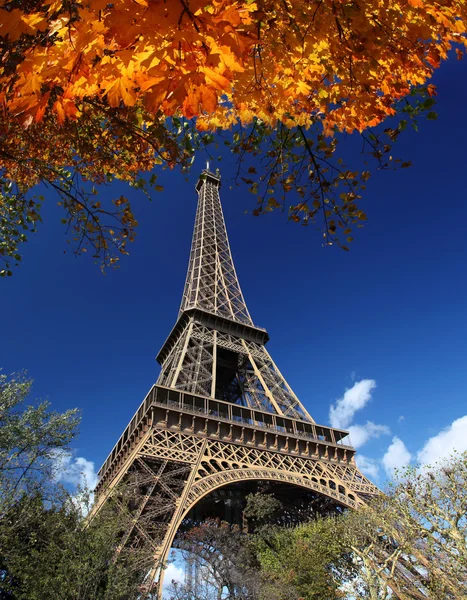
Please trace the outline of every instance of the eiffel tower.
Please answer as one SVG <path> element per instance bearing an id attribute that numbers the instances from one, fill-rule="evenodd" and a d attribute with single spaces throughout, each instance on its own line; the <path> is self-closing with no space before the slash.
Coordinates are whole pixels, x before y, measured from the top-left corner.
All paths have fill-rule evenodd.
<path id="1" fill-rule="evenodd" d="M 209 171 L 209 163 L 197 182 L 198 203 L 187 276 L 177 321 L 156 358 L 161 366 L 160 375 L 100 469 L 94 511 L 99 510 L 114 487 L 132 473 L 138 474 L 144 482 L 144 491 L 121 544 L 143 537 L 152 544 L 154 551 L 154 568 L 149 578 L 153 589 L 161 592 L 164 563 L 182 523 L 198 503 L 215 493 L 221 504 L 227 488 L 247 482 L 276 482 L 308 493 L 337 507 L 354 508 L 379 491 L 355 466 L 355 450 L 350 444 L 347 431 L 316 424 L 292 390 L 265 348 L 269 337 L 267 331 L 254 325 L 241 291 L 231 254 L 219 194 L 220 174 Z M 152 519 L 143 519 L 149 513 Z"/>

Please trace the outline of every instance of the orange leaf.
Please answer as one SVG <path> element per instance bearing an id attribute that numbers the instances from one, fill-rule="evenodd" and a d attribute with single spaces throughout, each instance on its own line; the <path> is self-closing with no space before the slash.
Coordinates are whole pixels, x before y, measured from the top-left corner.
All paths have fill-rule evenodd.
<path id="1" fill-rule="evenodd" d="M 62 103 L 59 99 L 53 104 L 53 109 L 57 115 L 57 118 L 60 124 L 63 125 L 65 121 L 65 111 Z"/>
<path id="2" fill-rule="evenodd" d="M 22 88 L 22 93 L 25 95 L 33 94 L 39 92 L 41 88 L 42 80 L 41 76 L 36 73 L 32 73 L 25 77 L 25 82 Z"/>
<path id="3" fill-rule="evenodd" d="M 198 115 L 200 111 L 200 107 L 201 95 L 200 88 L 195 88 L 186 96 L 182 106 L 182 111 L 185 117 L 190 118 Z"/>
<path id="4" fill-rule="evenodd" d="M 204 111 L 208 113 L 214 112 L 217 106 L 217 94 L 210 88 L 204 85 L 200 86 L 201 94 L 201 103 Z"/>
<path id="5" fill-rule="evenodd" d="M 45 93 L 40 99 L 39 106 L 36 112 L 35 118 L 35 122 L 37 122 L 37 123 L 41 121 L 45 113 L 50 95 L 50 92 Z"/>
<path id="6" fill-rule="evenodd" d="M 206 83 L 213 86 L 216 89 L 220 91 L 229 91 L 231 88 L 231 82 L 224 76 L 209 67 L 204 67 L 203 70 L 205 74 Z"/>
<path id="7" fill-rule="evenodd" d="M 133 82 L 131 80 L 124 76 L 113 81 L 107 89 L 106 93 L 109 104 L 112 107 L 118 107 L 122 101 L 127 106 L 133 106 L 136 102 L 136 95 Z"/>

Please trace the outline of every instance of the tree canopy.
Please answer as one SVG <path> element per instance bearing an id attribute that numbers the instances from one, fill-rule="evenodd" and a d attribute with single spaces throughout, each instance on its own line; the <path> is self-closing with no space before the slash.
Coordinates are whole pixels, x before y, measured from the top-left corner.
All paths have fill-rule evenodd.
<path id="1" fill-rule="evenodd" d="M 138 499 L 138 492 L 132 480 L 118 488 L 103 508 L 91 519 L 86 519 L 86 510 L 92 503 L 92 491 L 83 489 L 75 493 L 64 488 L 57 480 L 60 452 L 69 452 L 69 445 L 76 434 L 79 421 L 76 410 L 59 413 L 51 412 L 46 402 L 26 404 L 32 383 L 23 373 L 9 377 L 0 373 L 0 599 L 5 600 L 130 600 L 143 597 L 141 584 L 153 561 L 153 546 L 142 539 L 120 548 L 122 533 L 130 529 L 134 523 L 129 509 Z"/>
<path id="2" fill-rule="evenodd" d="M 47 489 L 54 481 L 54 460 L 59 452 L 66 451 L 77 430 L 79 419 L 77 410 L 70 410 L 64 413 L 51 412 L 47 401 L 29 405 L 24 404 L 31 390 L 32 382 L 22 373 L 8 377 L 0 372 L 0 517 L 26 493 L 32 494 Z"/>
<path id="3" fill-rule="evenodd" d="M 391 145 L 410 119 L 423 112 L 431 119 L 434 90 L 428 79 L 454 46 L 460 56 L 466 39 L 467 9 L 464 0 L 312 0 L 115 0 L 43 0 L 33 3 L 22 0 L 3 0 L 0 7 L 1 83 L 0 165 L 2 192 L 0 199 L 0 255 L 7 263 L 4 274 L 21 258 L 17 247 L 40 219 L 41 196 L 25 195 L 39 181 L 58 191 L 65 213 L 63 220 L 73 230 L 78 252 L 90 248 L 105 265 L 115 263 L 120 253 L 125 253 L 137 224 L 127 198 L 119 197 L 106 207 L 96 197 L 96 186 L 119 178 L 136 187 L 158 186 L 156 173 L 143 182 L 141 175 L 159 165 L 188 169 L 195 151 L 210 144 L 221 130 L 229 133 L 224 140 L 241 162 L 249 154 L 263 157 L 260 172 L 250 165 L 243 180 L 258 197 L 255 214 L 282 206 L 288 191 L 294 190 L 301 201 L 288 208 L 290 219 L 306 224 L 320 219 L 325 243 L 350 241 L 352 228 L 367 218 L 358 205 L 359 193 L 371 171 L 349 171 L 335 152 L 339 133 L 359 133 L 379 167 L 388 164 Z M 403 114 L 385 133 L 371 131 L 388 118 Z"/>

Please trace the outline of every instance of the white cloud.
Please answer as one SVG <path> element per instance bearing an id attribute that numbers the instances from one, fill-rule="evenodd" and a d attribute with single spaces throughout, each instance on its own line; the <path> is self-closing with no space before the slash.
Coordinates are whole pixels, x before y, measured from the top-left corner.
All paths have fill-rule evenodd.
<path id="1" fill-rule="evenodd" d="M 371 421 L 367 421 L 366 425 L 352 425 L 349 427 L 350 439 L 353 447 L 358 448 L 362 446 L 372 438 L 376 438 L 382 435 L 390 435 L 390 430 L 388 426 L 376 424 Z"/>
<path id="2" fill-rule="evenodd" d="M 86 487 L 90 490 L 94 490 L 98 482 L 98 476 L 95 470 L 94 462 L 88 460 L 82 457 L 74 457 L 70 452 L 58 451 L 54 458 L 54 473 L 55 479 L 72 485 L 76 487 Z"/>
<path id="3" fill-rule="evenodd" d="M 367 457 L 363 455 L 356 455 L 356 462 L 358 467 L 364 474 L 373 479 L 378 479 L 379 473 L 379 468 L 378 461 L 374 459 Z"/>
<path id="4" fill-rule="evenodd" d="M 396 436 L 395 436 L 382 459 L 382 463 L 388 476 L 392 476 L 395 469 L 400 469 L 409 465 L 411 461 L 412 457 L 410 453 L 407 449 L 403 441 Z"/>
<path id="5" fill-rule="evenodd" d="M 173 582 L 183 583 L 185 575 L 183 568 L 175 565 L 174 563 L 170 563 L 166 569 L 165 569 L 163 585 L 163 589 L 167 589 L 171 586 Z"/>
<path id="6" fill-rule="evenodd" d="M 398 418 L 398 422 L 400 423 L 404 421 L 405 420 L 405 416 L 404 415 L 400 415 Z"/>
<path id="7" fill-rule="evenodd" d="M 332 427 L 347 429 L 348 428 L 356 412 L 364 407 L 371 399 L 371 392 L 376 386 L 376 382 L 370 379 L 366 379 L 355 383 L 352 388 L 346 390 L 342 398 L 338 399 L 335 405 L 331 405 L 329 413 L 330 422 Z"/>
<path id="8" fill-rule="evenodd" d="M 467 450 L 467 415 L 456 420 L 449 426 L 440 431 L 436 436 L 431 437 L 417 454 L 417 461 L 423 465 L 431 465 L 443 458 L 448 457 L 455 450 L 462 452 Z"/>

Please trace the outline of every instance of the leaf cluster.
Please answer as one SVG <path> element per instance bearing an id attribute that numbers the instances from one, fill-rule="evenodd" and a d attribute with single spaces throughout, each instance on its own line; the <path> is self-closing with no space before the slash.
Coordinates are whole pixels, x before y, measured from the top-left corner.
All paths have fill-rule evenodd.
<path id="1" fill-rule="evenodd" d="M 353 238 L 352 230 L 367 220 L 359 202 L 371 169 L 357 172 L 344 166 L 335 149 L 343 134 L 358 132 L 378 168 L 393 164 L 390 153 L 392 143 L 417 114 L 435 118 L 431 103 L 435 90 L 429 79 L 454 46 L 461 57 L 466 41 L 467 12 L 464 0 L 408 0 L 335 2 L 331 0 L 189 0 L 115 0 L 44 0 L 34 3 L 6 0 L 0 4 L 0 169 L 2 192 L 0 196 L 0 257 L 6 263 L 0 274 L 9 276 L 21 258 L 21 245 L 40 220 L 41 197 L 29 193 L 38 182 L 57 193 L 76 253 L 90 252 L 102 266 L 115 265 L 135 237 L 136 219 L 128 198 L 117 198 L 106 207 L 94 198 L 98 187 L 119 179 L 142 191 L 161 190 L 153 176 L 141 178 L 158 166 L 190 168 L 196 150 L 208 148 L 227 131 L 227 143 L 239 161 L 239 180 L 246 179 L 258 199 L 253 215 L 284 208 L 291 220 L 306 225 L 317 222 L 325 245 L 336 243 L 346 249 Z M 243 156 L 261 156 L 261 173 L 258 178 L 243 177 Z M 395 115 L 398 121 L 382 135 L 372 130 Z M 285 198 L 290 191 L 298 194 L 299 202 L 287 207 Z M 430 96 L 420 102 L 412 96 L 420 89 Z M 245 166 L 254 175 L 255 165 Z"/>
<path id="2" fill-rule="evenodd" d="M 25 401 L 31 390 L 32 382 L 23 372 L 9 378 L 0 372 L 0 514 L 10 506 L 14 505 L 24 492 L 43 489 L 54 482 L 54 461 L 57 451 L 66 449 L 75 435 L 79 420 L 79 416 L 77 410 L 70 410 L 63 413 L 50 412 L 48 402 L 26 406 Z"/>

